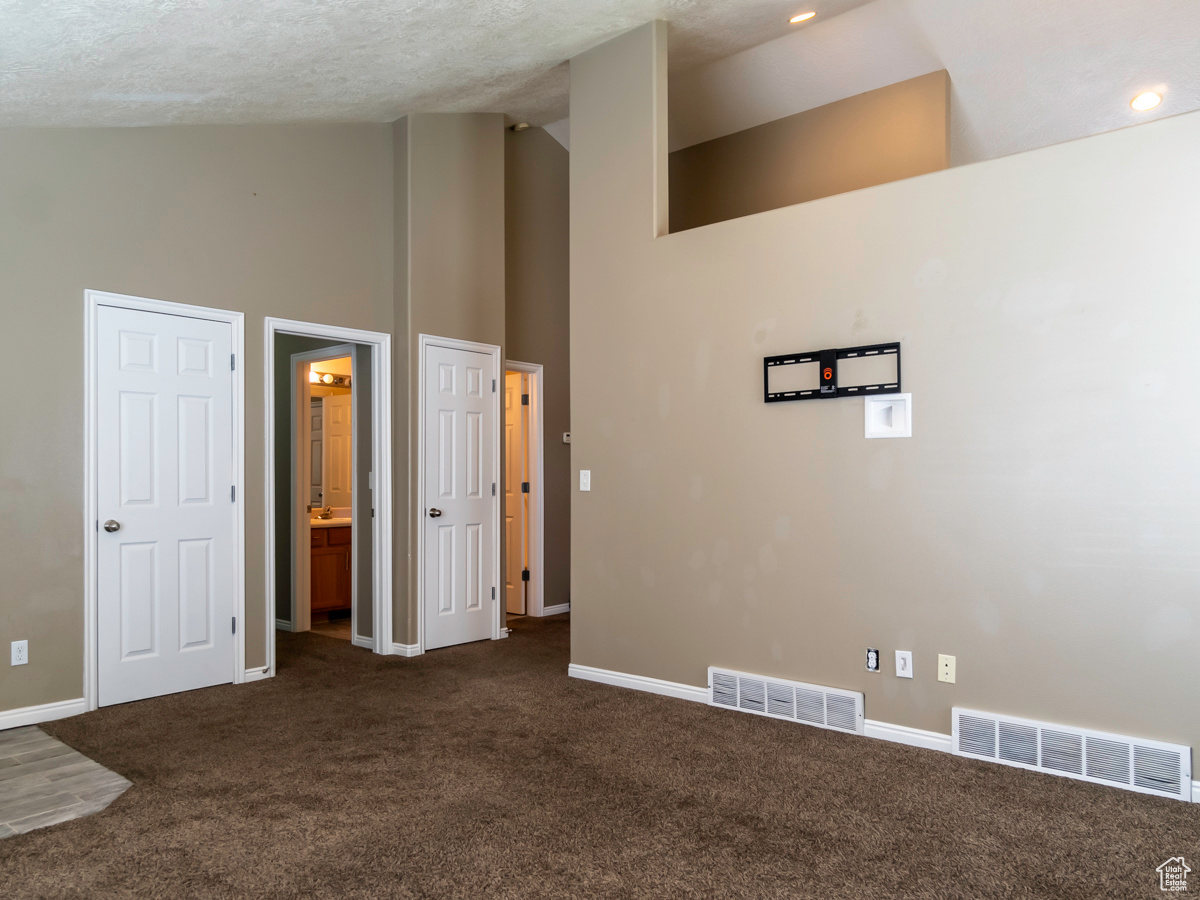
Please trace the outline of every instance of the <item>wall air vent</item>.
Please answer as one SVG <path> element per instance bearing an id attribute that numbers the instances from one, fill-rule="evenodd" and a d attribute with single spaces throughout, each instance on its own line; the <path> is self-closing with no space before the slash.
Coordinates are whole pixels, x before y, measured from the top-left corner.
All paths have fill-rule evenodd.
<path id="1" fill-rule="evenodd" d="M 952 737 L 954 754 L 1078 779 L 1188 801 L 1192 800 L 1191 749 L 1185 746 L 1111 734 L 954 707 Z"/>
<path id="2" fill-rule="evenodd" d="M 860 693 L 709 667 L 709 705 L 721 707 L 858 734 L 864 733 L 864 696 Z"/>

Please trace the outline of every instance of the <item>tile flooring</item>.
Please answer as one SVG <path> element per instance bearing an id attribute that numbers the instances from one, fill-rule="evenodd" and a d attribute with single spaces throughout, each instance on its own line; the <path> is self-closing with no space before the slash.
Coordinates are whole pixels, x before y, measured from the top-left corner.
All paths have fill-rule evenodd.
<path id="1" fill-rule="evenodd" d="M 33 726 L 0 731 L 0 838 L 81 817 L 104 809 L 132 784 L 126 779 L 110 771 Z"/>

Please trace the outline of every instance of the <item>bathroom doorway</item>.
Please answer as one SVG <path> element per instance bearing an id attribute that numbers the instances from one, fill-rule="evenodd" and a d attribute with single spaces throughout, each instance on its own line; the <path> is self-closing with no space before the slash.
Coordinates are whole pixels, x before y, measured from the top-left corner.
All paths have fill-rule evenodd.
<path id="1" fill-rule="evenodd" d="M 387 335 L 314 325 L 268 320 L 269 467 L 269 592 L 277 631 L 311 631 L 381 653 L 391 653 L 391 496 L 390 340 Z"/>

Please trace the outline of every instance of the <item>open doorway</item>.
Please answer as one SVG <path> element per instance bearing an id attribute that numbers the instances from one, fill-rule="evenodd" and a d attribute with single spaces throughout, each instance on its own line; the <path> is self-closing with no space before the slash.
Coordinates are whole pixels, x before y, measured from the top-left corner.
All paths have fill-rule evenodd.
<path id="1" fill-rule="evenodd" d="M 296 548 L 309 548 L 307 565 L 296 553 L 295 630 L 302 630 L 306 619 L 310 631 L 351 642 L 358 632 L 355 614 L 360 586 L 355 557 L 355 531 L 370 525 L 355 518 L 355 446 L 362 430 L 356 410 L 353 372 L 356 346 L 348 345 L 292 355 L 296 378 L 298 420 L 293 439 L 299 489 L 306 503 L 294 502 L 294 510 L 303 507 L 304 514 L 297 515 Z"/>
<path id="2" fill-rule="evenodd" d="M 268 319 L 268 455 L 270 496 L 268 500 L 270 559 L 268 586 L 277 631 L 312 632 L 346 640 L 379 653 L 391 653 L 391 476 L 390 341 L 385 334 Z"/>
<path id="3" fill-rule="evenodd" d="M 543 550 L 544 492 L 542 414 L 542 365 L 510 361 L 506 363 L 503 400 L 505 420 L 504 430 L 505 458 L 503 482 L 505 543 L 505 608 L 508 617 L 544 615 L 544 579 Z"/>

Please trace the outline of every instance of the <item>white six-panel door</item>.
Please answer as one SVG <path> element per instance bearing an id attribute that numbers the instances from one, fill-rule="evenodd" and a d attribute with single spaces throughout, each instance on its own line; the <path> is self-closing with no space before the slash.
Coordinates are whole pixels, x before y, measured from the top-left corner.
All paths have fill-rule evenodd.
<path id="1" fill-rule="evenodd" d="M 322 505 L 337 508 L 350 508 L 352 504 L 352 399 L 350 393 L 324 397 L 322 402 L 323 452 L 323 471 L 324 497 Z"/>
<path id="2" fill-rule="evenodd" d="M 505 470 L 504 485 L 505 507 L 505 543 L 506 551 L 505 584 L 506 611 L 511 614 L 526 615 L 526 590 L 522 575 L 528 560 L 528 494 L 523 492 L 523 484 L 529 481 L 527 442 L 528 425 L 523 396 L 527 396 L 526 374 L 519 372 L 505 372 Z"/>
<path id="3" fill-rule="evenodd" d="M 425 354 L 424 387 L 424 561 L 423 587 L 425 648 L 430 649 L 491 638 L 497 613 L 494 578 L 497 498 L 492 494 L 497 475 L 494 453 L 497 427 L 493 395 L 496 370 L 491 354 L 429 345 Z"/>
<path id="4" fill-rule="evenodd" d="M 99 705 L 108 705 L 233 681 L 235 653 L 233 626 L 236 607 L 235 507 L 230 493 L 233 482 L 232 327 L 228 323 L 102 306 L 97 313 L 97 506 L 100 524 L 97 537 L 97 664 Z"/>

